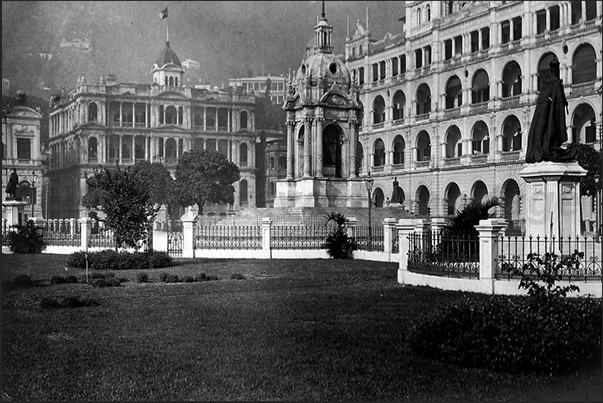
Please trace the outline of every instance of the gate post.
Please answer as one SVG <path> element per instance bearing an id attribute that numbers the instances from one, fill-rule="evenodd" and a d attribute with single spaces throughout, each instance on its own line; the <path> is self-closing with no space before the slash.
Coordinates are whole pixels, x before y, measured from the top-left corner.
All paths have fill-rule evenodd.
<path id="1" fill-rule="evenodd" d="M 391 254 L 392 250 L 392 242 L 393 236 L 395 236 L 394 232 L 394 228 L 396 224 L 395 222 L 395 218 L 391 217 L 386 217 L 383 222 L 384 230 L 384 253 Z"/>
<path id="2" fill-rule="evenodd" d="M 396 227 L 399 239 L 399 257 L 398 280 L 400 284 L 405 284 L 405 276 L 408 269 L 408 261 L 410 245 L 409 235 L 415 231 L 417 224 L 417 219 L 408 218 L 400 219 Z"/>
<path id="3" fill-rule="evenodd" d="M 198 216 L 193 212 L 190 205 L 187 211 L 181 218 L 183 226 L 183 238 L 182 253 L 182 257 L 187 258 L 195 258 L 195 253 L 194 230 L 195 224 L 198 220 Z"/>
<path id="4" fill-rule="evenodd" d="M 474 226 L 479 233 L 479 251 L 480 255 L 479 260 L 480 265 L 479 274 L 479 281 L 486 285 L 491 294 L 494 294 L 495 269 L 499 251 L 499 237 L 506 227 L 506 220 L 494 218 L 492 219 L 480 220 L 479 225 Z"/>
<path id="5" fill-rule="evenodd" d="M 270 217 L 263 217 L 261 221 L 262 245 L 262 250 L 266 258 L 270 259 L 272 258 L 271 253 L 271 225 L 272 221 Z"/>
<path id="6" fill-rule="evenodd" d="M 79 222 L 81 226 L 80 230 L 81 244 L 81 249 L 86 251 L 87 250 L 89 246 L 88 242 L 91 234 L 92 224 L 92 219 L 89 217 L 84 217 L 79 219 Z"/>

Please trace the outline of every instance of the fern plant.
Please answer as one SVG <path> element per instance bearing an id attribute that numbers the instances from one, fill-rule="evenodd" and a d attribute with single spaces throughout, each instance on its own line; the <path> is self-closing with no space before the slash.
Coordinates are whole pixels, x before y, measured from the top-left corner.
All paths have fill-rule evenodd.
<path id="1" fill-rule="evenodd" d="M 11 252 L 15 253 L 24 254 L 41 253 L 46 247 L 46 243 L 44 239 L 44 227 L 36 226 L 33 220 L 29 220 L 24 225 L 13 225 L 12 227 L 17 230 L 9 232 L 7 236 L 8 245 Z"/>

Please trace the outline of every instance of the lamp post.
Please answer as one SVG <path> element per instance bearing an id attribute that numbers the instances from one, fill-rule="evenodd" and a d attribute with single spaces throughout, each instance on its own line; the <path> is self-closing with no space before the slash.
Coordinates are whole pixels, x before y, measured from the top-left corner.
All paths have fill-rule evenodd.
<path id="1" fill-rule="evenodd" d="M 30 195 L 31 207 L 31 218 L 35 217 L 34 216 L 35 196 L 36 195 L 35 184 L 37 180 L 37 175 L 34 170 L 33 172 L 32 170 L 32 186 Z"/>
<path id="2" fill-rule="evenodd" d="M 46 178 L 46 183 L 45 202 L 45 209 L 46 213 L 44 219 L 47 220 L 48 220 L 48 211 L 49 209 L 48 204 L 48 200 L 50 188 L 50 183 L 49 178 Z"/>
<path id="3" fill-rule="evenodd" d="M 371 245 L 372 247 L 372 231 L 371 218 L 372 202 L 371 193 L 373 186 L 374 182 L 374 178 L 370 177 L 370 172 L 369 170 L 368 175 L 365 179 L 364 179 L 367 191 L 368 197 L 368 226 L 369 248 L 369 250 Z"/>

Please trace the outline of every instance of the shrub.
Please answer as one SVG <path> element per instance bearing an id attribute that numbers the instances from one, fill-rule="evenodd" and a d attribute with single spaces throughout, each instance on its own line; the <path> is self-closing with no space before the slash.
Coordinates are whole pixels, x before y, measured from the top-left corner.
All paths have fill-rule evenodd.
<path id="1" fill-rule="evenodd" d="M 161 272 L 158 277 L 160 282 L 166 282 L 167 276 L 168 278 L 169 273 L 163 272 Z"/>
<path id="2" fill-rule="evenodd" d="M 16 277 L 13 281 L 13 286 L 18 287 L 29 287 L 34 285 L 34 283 L 30 277 L 29 275 L 24 274 Z"/>
<path id="3" fill-rule="evenodd" d="M 89 254 L 89 265 L 91 269 L 96 270 L 110 270 L 115 269 L 118 265 L 119 253 L 113 250 L 102 250 L 104 251 L 94 252 Z"/>
<path id="4" fill-rule="evenodd" d="M 90 278 L 93 279 L 103 279 L 105 278 L 105 274 L 98 272 L 94 272 L 90 274 Z"/>
<path id="5" fill-rule="evenodd" d="M 346 223 L 347 221 L 344 214 L 332 212 L 326 215 L 327 223 L 334 222 L 337 226 L 328 235 L 323 246 L 327 249 L 327 253 L 334 259 L 351 259 L 353 252 L 357 246 L 354 238 L 347 236 Z"/>
<path id="6" fill-rule="evenodd" d="M 67 276 L 65 279 L 67 283 L 78 283 L 78 280 L 76 276 L 70 275 L 72 276 Z"/>
<path id="7" fill-rule="evenodd" d="M 234 280 L 244 280 L 245 278 L 242 274 L 238 273 L 233 273 L 230 278 Z"/>
<path id="8" fill-rule="evenodd" d="M 207 276 L 208 281 L 217 281 L 218 279 L 217 275 L 211 275 Z"/>
<path id="9" fill-rule="evenodd" d="M 12 227 L 16 229 L 16 231 L 9 231 L 7 235 L 7 242 L 11 252 L 19 254 L 24 254 L 41 253 L 46 247 L 46 243 L 44 239 L 44 227 L 36 226 L 33 220 L 29 220 L 23 225 L 13 225 Z"/>
<path id="10" fill-rule="evenodd" d="M 182 277 L 181 281 L 187 283 L 193 282 L 195 281 L 193 277 L 191 276 L 186 276 Z"/>
<path id="11" fill-rule="evenodd" d="M 81 299 L 78 297 L 64 297 L 59 299 L 50 297 L 44 297 L 40 302 L 40 307 L 44 309 L 72 308 L 94 306 L 99 306 L 100 304 L 95 300 L 87 298 Z"/>
<path id="12" fill-rule="evenodd" d="M 168 274 L 165 281 L 167 283 L 175 283 L 179 282 L 179 278 L 177 275 L 173 274 Z"/>
<path id="13" fill-rule="evenodd" d="M 107 286 L 112 287 L 120 286 L 121 284 L 120 280 L 119 280 L 116 278 L 112 277 L 105 280 L 107 285 Z"/>
<path id="14" fill-rule="evenodd" d="M 66 283 L 66 279 L 64 277 L 60 276 L 52 276 L 50 282 L 52 284 L 61 284 Z"/>
<path id="15" fill-rule="evenodd" d="M 92 287 L 99 288 L 106 287 L 108 286 L 106 280 L 103 278 L 97 278 L 91 282 Z"/>
<path id="16" fill-rule="evenodd" d="M 137 282 L 140 283 L 147 283 L 148 281 L 148 274 L 146 273 L 138 273 L 137 276 Z"/>
<path id="17" fill-rule="evenodd" d="M 169 254 L 165 252 L 153 251 L 146 252 L 148 259 L 150 268 L 162 268 L 171 266 L 173 261 Z"/>
<path id="18" fill-rule="evenodd" d="M 71 254 L 68 259 L 67 264 L 70 267 L 85 269 L 86 265 L 86 252 L 84 251 L 78 251 Z"/>
<path id="19" fill-rule="evenodd" d="M 445 307 L 430 317 L 414 322 L 408 335 L 408 341 L 414 351 L 426 356 L 465 366 L 482 367 L 510 372 L 532 372 L 556 374 L 575 370 L 583 362 L 600 357 L 601 349 L 601 327 L 602 323 L 601 302 L 591 298 L 581 298 L 574 300 L 559 298 L 548 304 L 541 304 L 531 297 L 490 296 L 485 298 L 466 297 L 459 302 Z"/>
<path id="20" fill-rule="evenodd" d="M 195 277 L 195 281 L 201 282 L 202 281 L 207 281 L 209 280 L 207 275 L 205 273 L 201 273 Z"/>

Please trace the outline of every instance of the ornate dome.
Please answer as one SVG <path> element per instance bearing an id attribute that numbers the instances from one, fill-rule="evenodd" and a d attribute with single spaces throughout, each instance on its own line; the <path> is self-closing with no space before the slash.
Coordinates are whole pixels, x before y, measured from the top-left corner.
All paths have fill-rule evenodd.
<path id="1" fill-rule="evenodd" d="M 182 69 L 182 66 L 178 57 L 174 51 L 170 47 L 170 41 L 166 42 L 166 46 L 163 50 L 155 63 L 154 69 L 155 67 L 160 69 L 169 64 L 172 64 Z"/>
<path id="2" fill-rule="evenodd" d="M 309 56 L 301 65 L 297 73 L 297 77 L 302 81 L 310 81 L 311 86 L 318 84 L 316 80 L 321 79 L 330 87 L 335 82 L 340 88 L 349 88 L 351 81 L 349 70 L 342 61 L 331 53 L 324 53 L 320 52 Z"/>

